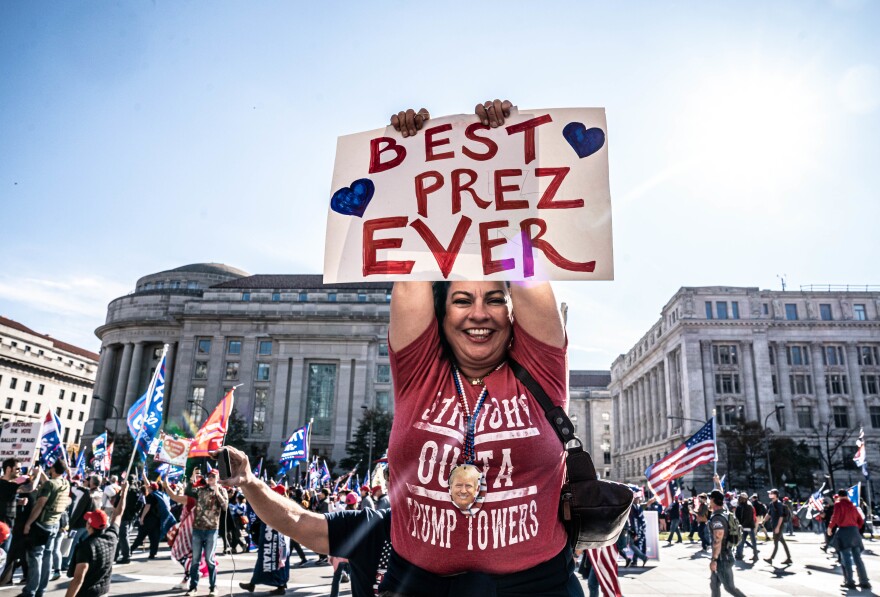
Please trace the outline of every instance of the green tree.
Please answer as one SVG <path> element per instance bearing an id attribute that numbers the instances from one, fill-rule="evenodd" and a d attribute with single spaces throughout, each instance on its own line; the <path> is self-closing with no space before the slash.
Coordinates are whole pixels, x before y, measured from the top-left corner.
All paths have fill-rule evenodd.
<path id="1" fill-rule="evenodd" d="M 770 447 L 774 477 L 780 480 L 785 476 L 785 483 L 789 485 L 793 484 L 799 487 L 805 487 L 814 490 L 813 471 L 821 466 L 820 460 L 813 453 L 805 441 L 796 442 L 792 439 L 787 437 L 778 437 L 771 440 Z"/>
<path id="2" fill-rule="evenodd" d="M 361 478 L 365 478 L 367 469 L 371 468 L 370 457 L 370 449 L 368 439 L 372 426 L 372 430 L 375 436 L 375 443 L 372 449 L 372 459 L 376 460 L 386 452 L 393 419 L 392 414 L 376 409 L 365 409 L 352 441 L 348 442 L 346 448 L 347 456 L 340 461 L 339 465 L 344 473 L 356 467 Z"/>

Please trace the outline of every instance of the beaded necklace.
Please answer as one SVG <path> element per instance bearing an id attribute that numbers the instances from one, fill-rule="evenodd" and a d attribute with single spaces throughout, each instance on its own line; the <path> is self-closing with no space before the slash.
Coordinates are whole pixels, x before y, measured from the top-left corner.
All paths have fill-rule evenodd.
<path id="1" fill-rule="evenodd" d="M 465 418 L 466 428 L 465 440 L 463 454 L 465 464 L 473 464 L 475 460 L 475 427 L 478 416 L 488 393 L 488 390 L 484 381 L 488 374 L 479 379 L 479 385 L 483 386 L 481 392 L 476 400 L 473 414 L 471 414 L 467 399 L 465 394 L 460 372 L 457 366 L 452 364 L 453 376 L 457 391 Z M 499 370 L 506 362 L 503 361 L 494 368 L 492 372 Z"/>

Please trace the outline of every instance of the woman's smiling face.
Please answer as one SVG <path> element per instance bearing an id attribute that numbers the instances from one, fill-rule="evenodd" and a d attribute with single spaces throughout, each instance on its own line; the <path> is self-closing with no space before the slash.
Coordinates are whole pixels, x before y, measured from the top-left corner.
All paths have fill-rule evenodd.
<path id="1" fill-rule="evenodd" d="M 446 310 L 443 326 L 444 335 L 459 366 L 466 372 L 476 373 L 497 364 L 505 358 L 512 331 L 512 311 L 509 294 L 503 282 L 451 282 L 446 299 Z"/>

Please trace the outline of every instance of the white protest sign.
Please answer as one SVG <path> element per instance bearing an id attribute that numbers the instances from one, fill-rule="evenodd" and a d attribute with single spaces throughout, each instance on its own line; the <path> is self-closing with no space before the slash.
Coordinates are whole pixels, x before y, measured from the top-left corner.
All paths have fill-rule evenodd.
<path id="1" fill-rule="evenodd" d="M 191 439 L 179 438 L 162 433 L 161 438 L 155 460 L 176 466 L 186 467 L 188 455 L 192 441 Z"/>
<path id="2" fill-rule="evenodd" d="M 11 421 L 0 424 L 0 460 L 8 458 L 15 458 L 28 467 L 32 464 L 36 449 L 39 443 L 42 422 L 33 422 Z"/>
<path id="3" fill-rule="evenodd" d="M 460 115 L 429 120 L 416 136 L 404 138 L 391 127 L 339 137 L 328 214 L 323 282 L 419 280 L 613 280 L 611 209 L 605 115 L 604 109 L 570 108 L 513 112 L 502 127 L 492 129 L 481 124 L 475 115 Z"/>

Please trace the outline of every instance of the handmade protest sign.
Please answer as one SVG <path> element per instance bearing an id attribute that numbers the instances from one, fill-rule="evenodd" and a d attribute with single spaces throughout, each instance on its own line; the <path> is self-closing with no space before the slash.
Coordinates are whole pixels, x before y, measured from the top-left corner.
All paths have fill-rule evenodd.
<path id="1" fill-rule="evenodd" d="M 324 270 L 324 283 L 363 281 L 422 280 L 613 280 L 611 210 L 608 167 L 605 109 L 571 108 L 547 110 L 513 111 L 503 126 L 495 129 L 482 125 L 474 115 L 459 115 L 429 120 L 417 136 L 404 138 L 391 127 L 339 137 L 329 203 Z"/>
<path id="2" fill-rule="evenodd" d="M 15 458 L 28 467 L 33 462 L 34 454 L 40 439 L 41 422 L 27 422 L 13 421 L 0 424 L 0 461 L 9 458 Z"/>
<path id="3" fill-rule="evenodd" d="M 160 442 L 155 457 L 157 461 L 180 467 L 185 467 L 192 440 L 185 438 L 177 438 L 163 432 L 160 436 Z"/>

